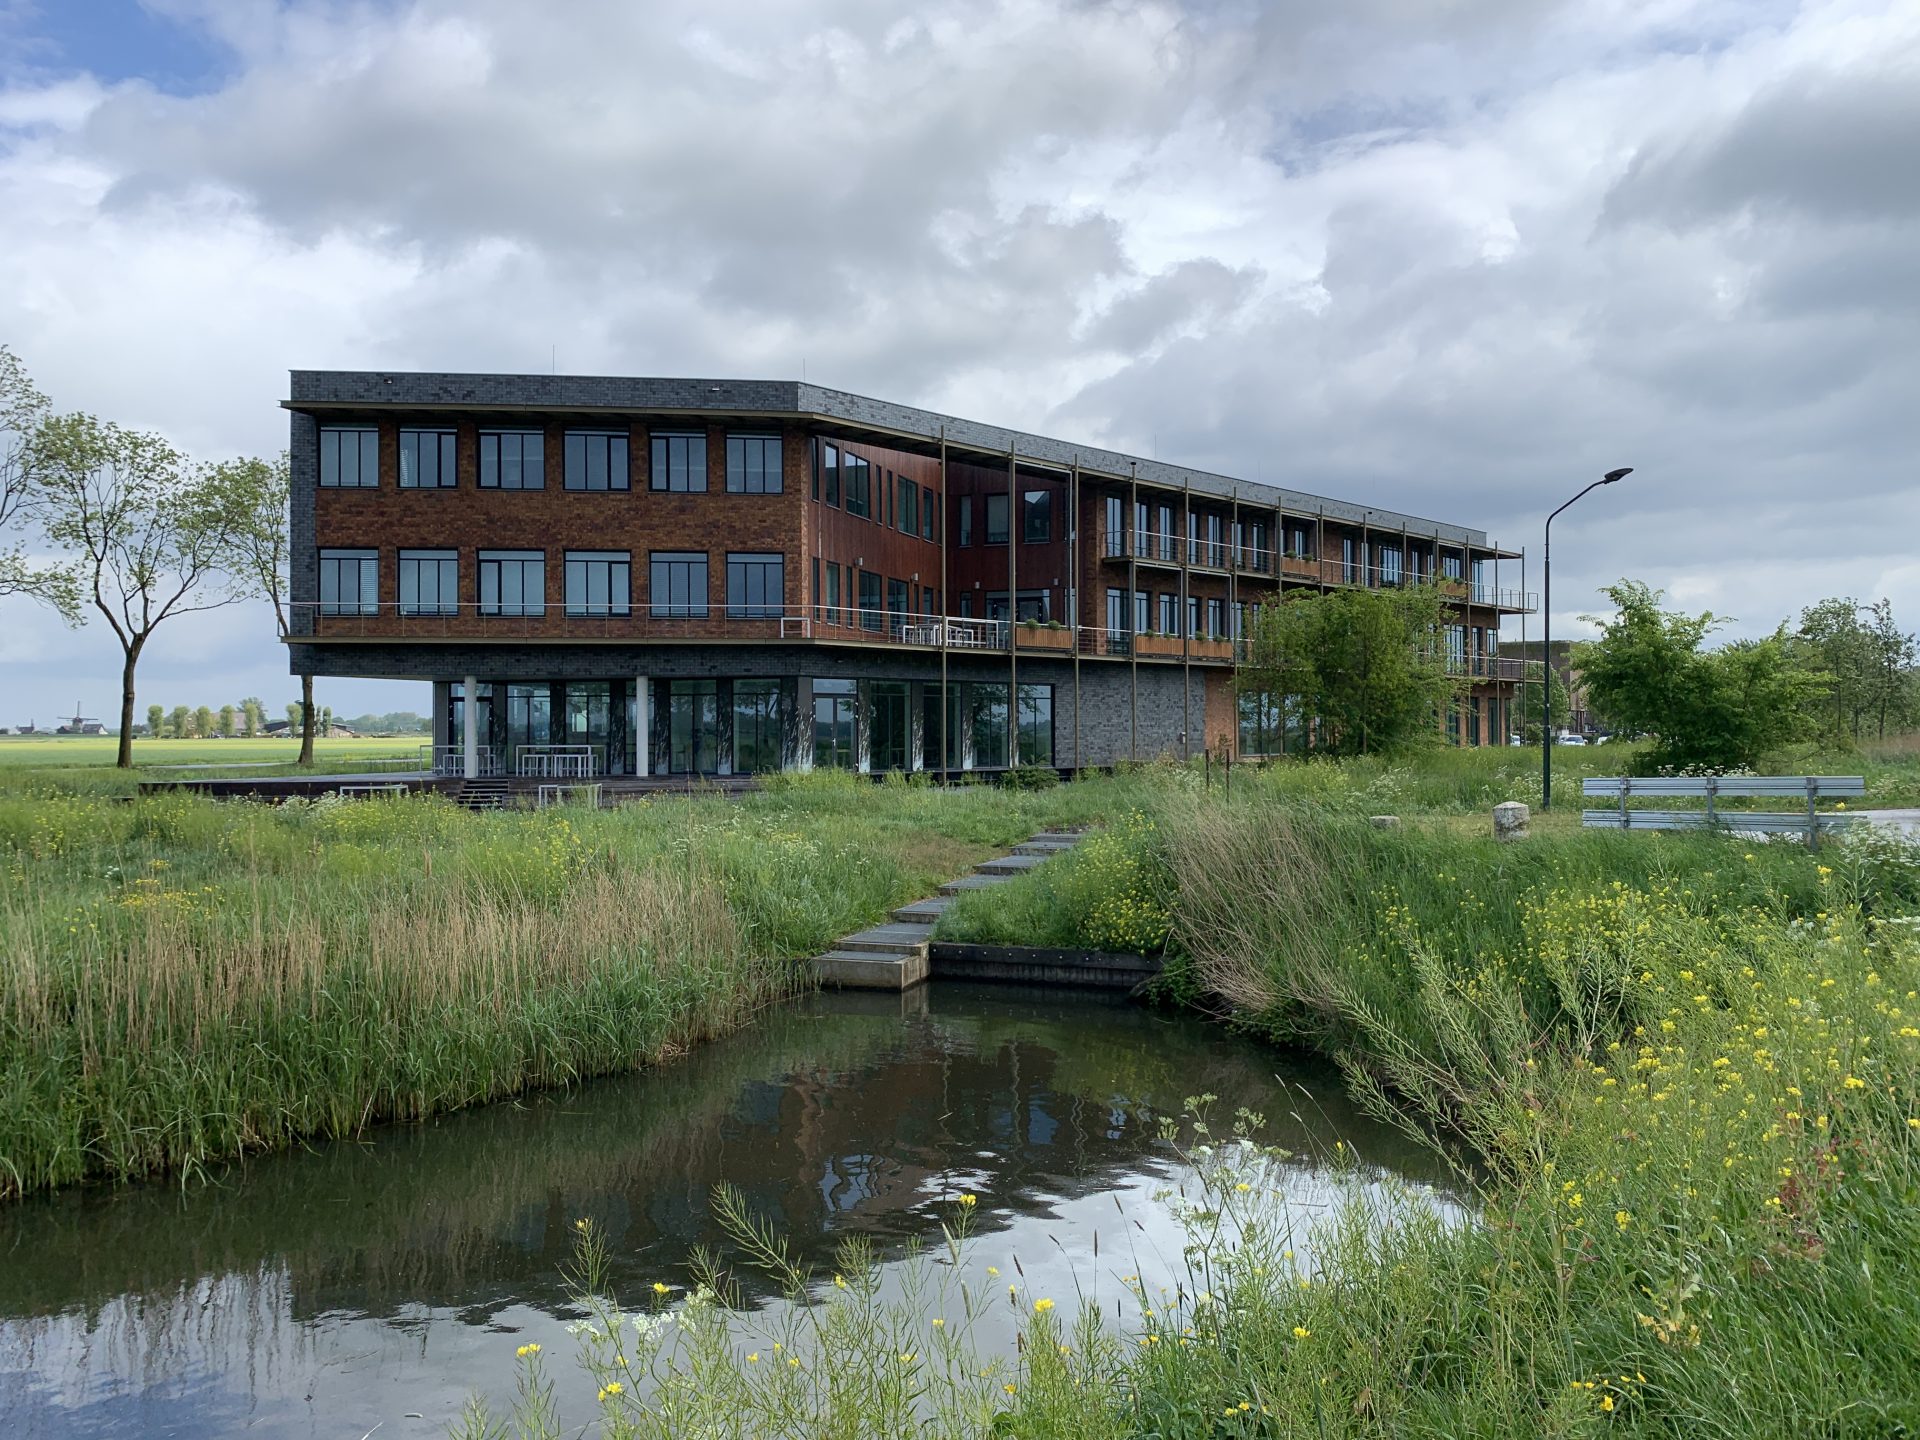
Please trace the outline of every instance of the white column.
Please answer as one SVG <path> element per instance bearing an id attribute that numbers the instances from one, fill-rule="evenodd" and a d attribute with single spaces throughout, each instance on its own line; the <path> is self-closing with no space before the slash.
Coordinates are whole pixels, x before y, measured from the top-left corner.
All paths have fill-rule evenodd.
<path id="1" fill-rule="evenodd" d="M 641 777 L 648 776 L 650 757 L 650 685 L 646 676 L 642 675 L 635 678 L 635 775 Z"/>
<path id="2" fill-rule="evenodd" d="M 469 780 L 478 778 L 477 742 L 477 678 L 468 674 L 463 679 L 463 776 Z"/>

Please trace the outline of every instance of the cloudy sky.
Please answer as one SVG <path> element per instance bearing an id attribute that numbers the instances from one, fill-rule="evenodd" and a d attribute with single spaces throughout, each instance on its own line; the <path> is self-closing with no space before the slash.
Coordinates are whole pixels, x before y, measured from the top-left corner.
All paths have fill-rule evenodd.
<path id="1" fill-rule="evenodd" d="M 1341 4 L 1060 0 L 644 0 L 0 0 L 0 333 L 57 403 L 159 431 L 202 458 L 282 449 L 287 369 L 317 367 L 792 377 L 1478 526 L 1537 555 L 1543 514 L 1610 466 L 1638 469 L 1558 522 L 1554 629 L 1567 634 L 1609 580 L 1631 574 L 1758 632 L 1825 593 L 1889 598 L 1920 626 L 1920 12 L 1916 0 L 1342 0 Z M 164 629 L 143 666 L 142 699 L 170 704 L 295 694 L 262 612 L 241 607 Z M 117 648 L 99 626 L 74 635 L 27 606 L 0 601 L 0 723 L 114 706 Z M 333 683 L 322 696 L 341 712 L 425 705 L 418 686 Z"/>

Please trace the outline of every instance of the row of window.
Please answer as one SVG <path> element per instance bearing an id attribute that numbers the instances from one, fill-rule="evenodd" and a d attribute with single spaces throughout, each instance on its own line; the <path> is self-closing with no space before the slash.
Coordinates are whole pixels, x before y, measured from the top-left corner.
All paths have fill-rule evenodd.
<path id="1" fill-rule="evenodd" d="M 1106 629 L 1116 633 L 1156 633 L 1173 636 L 1245 638 L 1259 606 L 1242 600 L 1230 604 L 1219 597 L 1187 596 L 1184 618 L 1178 594 L 1159 592 L 1156 607 L 1154 593 L 1145 590 L 1133 591 L 1130 614 L 1127 591 L 1110 587 L 1106 592 Z M 1230 618 L 1232 630 L 1226 628 Z"/>
<path id="2" fill-rule="evenodd" d="M 570 428 L 562 436 L 563 488 L 581 491 L 627 491 L 630 487 L 630 433 Z M 477 438 L 479 487 L 508 490 L 540 490 L 546 488 L 545 435 L 541 430 L 482 429 Z M 320 485 L 329 488 L 373 488 L 379 485 L 378 432 L 374 427 L 326 426 L 319 431 Z M 410 489 L 444 489 L 457 487 L 457 434 L 450 428 L 401 428 L 398 443 L 399 486 Z M 708 490 L 707 434 L 661 431 L 650 435 L 650 489 L 663 492 L 704 493 Z M 782 494 L 782 438 L 776 434 L 728 434 L 726 438 L 726 489 L 728 493 Z"/>
<path id="3" fill-rule="evenodd" d="M 481 550 L 476 557 L 479 613 L 484 616 L 541 617 L 547 609 L 547 558 L 543 551 Z M 632 614 L 632 556 L 626 551 L 566 551 L 562 565 L 565 614 L 570 616 L 623 617 Z M 397 554 L 399 611 L 412 617 L 459 614 L 460 562 L 457 551 L 400 549 Z M 705 618 L 709 613 L 709 556 L 702 552 L 650 552 L 648 613 L 655 618 Z M 370 615 L 379 613 L 380 551 L 323 548 L 319 554 L 320 613 L 327 615 Z M 778 618 L 785 614 L 784 555 L 734 552 L 726 554 L 726 614 L 732 618 Z"/>
<path id="4" fill-rule="evenodd" d="M 932 543 L 938 536 L 938 503 L 935 490 L 828 442 L 820 442 L 815 451 L 811 487 L 812 499 L 842 509 L 847 513 Z"/>

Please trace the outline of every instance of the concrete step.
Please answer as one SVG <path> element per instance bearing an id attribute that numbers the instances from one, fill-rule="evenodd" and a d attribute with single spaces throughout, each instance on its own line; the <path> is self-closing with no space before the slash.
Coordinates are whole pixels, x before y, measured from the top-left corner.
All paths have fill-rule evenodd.
<path id="1" fill-rule="evenodd" d="M 1004 882 L 1009 877 L 1005 875 L 989 875 L 973 874 L 948 882 L 939 887 L 939 892 L 943 895 L 951 896 L 961 893 L 990 888 Z"/>
<path id="2" fill-rule="evenodd" d="M 984 875 L 996 875 L 1009 876 L 1030 870 L 1045 862 L 1046 856 L 1014 854 L 981 862 L 974 867 L 976 873 Z"/>
<path id="3" fill-rule="evenodd" d="M 895 922 L 916 925 L 924 928 L 932 925 L 951 903 L 950 897 L 938 896 L 924 899 L 895 909 L 891 912 L 891 917 Z"/>
<path id="4" fill-rule="evenodd" d="M 1014 845 L 1011 852 L 1016 855 L 1031 855 L 1048 857 L 1065 853 L 1075 848 L 1073 843 L 1065 842 L 1041 842 L 1029 841 Z"/>
<path id="5" fill-rule="evenodd" d="M 837 950 L 902 955 L 918 950 L 923 952 L 928 941 L 929 931 L 927 925 L 902 922 L 889 922 L 844 937 L 837 942 Z"/>
<path id="6" fill-rule="evenodd" d="M 1026 844 L 1046 844 L 1072 846 L 1084 838 L 1084 832 L 1074 831 L 1062 831 L 1060 832 L 1041 832 L 1029 838 Z"/>
<path id="7" fill-rule="evenodd" d="M 822 984 L 833 988 L 888 990 L 904 990 L 925 981 L 929 972 L 929 964 L 924 945 L 916 953 L 905 955 L 885 955 L 872 952 L 836 949 L 814 958 L 815 970 Z"/>

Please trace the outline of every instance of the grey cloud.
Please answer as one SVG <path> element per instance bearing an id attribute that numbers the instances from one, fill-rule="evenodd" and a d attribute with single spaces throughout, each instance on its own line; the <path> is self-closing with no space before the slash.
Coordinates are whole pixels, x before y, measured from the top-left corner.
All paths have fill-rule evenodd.
<path id="1" fill-rule="evenodd" d="M 1910 51 L 1872 72 L 1806 72 L 1768 88 L 1724 122 L 1640 153 L 1607 198 L 1604 218 L 1614 225 L 1646 220 L 1687 227 L 1752 209 L 1772 224 L 1785 211 L 1822 219 L 1920 216 L 1920 53 Z"/>
<path id="2" fill-rule="evenodd" d="M 1232 268 L 1213 258 L 1205 257 L 1179 263 L 1115 300 L 1087 330 L 1085 338 L 1090 345 L 1131 353 L 1143 352 L 1177 331 L 1223 323 L 1251 298 L 1261 278 L 1257 271 Z"/>

